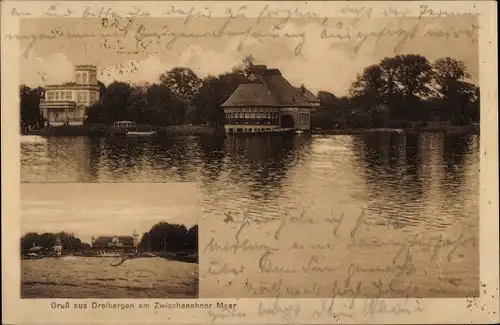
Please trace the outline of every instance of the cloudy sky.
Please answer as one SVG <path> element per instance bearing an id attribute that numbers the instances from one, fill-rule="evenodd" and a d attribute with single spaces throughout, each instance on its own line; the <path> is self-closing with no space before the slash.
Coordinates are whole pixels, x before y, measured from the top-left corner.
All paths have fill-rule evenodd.
<path id="1" fill-rule="evenodd" d="M 146 184 L 136 183 L 55 183 L 35 184 L 23 183 L 21 187 L 21 232 L 55 232 L 64 231 L 72 233 L 83 240 L 89 242 L 92 236 L 107 235 L 132 235 L 135 230 L 141 235 L 152 227 L 156 223 L 161 221 L 184 224 L 188 228 L 197 223 L 198 214 L 196 196 L 196 186 L 192 183 L 150 183 Z"/>
<path id="2" fill-rule="evenodd" d="M 450 18 L 403 18 L 374 18 L 370 20 L 358 20 L 350 18 L 330 19 L 292 18 L 284 25 L 280 19 L 267 19 L 257 23 L 255 19 L 231 19 L 225 30 L 233 32 L 241 32 L 252 28 L 252 32 L 273 33 L 277 37 L 262 37 L 252 34 L 243 41 L 244 36 L 180 38 L 169 44 L 173 35 L 156 38 L 145 38 L 149 44 L 139 53 L 136 38 L 141 35 L 167 31 L 171 33 L 198 33 L 220 30 L 227 18 L 196 18 L 187 23 L 181 18 L 147 18 L 137 19 L 130 25 L 126 37 L 101 37 L 102 33 L 110 33 L 116 30 L 103 27 L 101 20 L 76 18 L 23 20 L 20 29 L 23 35 L 60 33 L 56 39 L 39 39 L 30 46 L 30 41 L 23 41 L 21 45 L 21 83 L 33 86 L 58 83 L 72 79 L 72 67 L 76 64 L 96 64 L 99 68 L 99 79 L 107 84 L 115 80 L 140 83 L 157 81 L 160 73 L 176 66 L 190 67 L 199 77 L 227 72 L 250 53 L 259 63 L 278 68 L 294 85 L 304 84 L 313 91 L 325 90 L 340 95 L 346 95 L 350 84 L 363 68 L 385 57 L 400 54 L 412 53 L 424 55 L 431 61 L 444 56 L 448 56 L 464 61 L 469 68 L 474 84 L 478 79 L 478 59 L 476 20 L 473 16 Z M 325 38 L 324 30 L 329 34 L 343 36 Z M 386 36 L 379 38 L 380 32 Z"/>

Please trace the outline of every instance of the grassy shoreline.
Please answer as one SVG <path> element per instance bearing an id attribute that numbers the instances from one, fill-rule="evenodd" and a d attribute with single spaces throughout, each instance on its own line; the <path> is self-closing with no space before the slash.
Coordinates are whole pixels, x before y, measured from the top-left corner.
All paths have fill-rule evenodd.
<path id="1" fill-rule="evenodd" d="M 479 134 L 479 126 L 473 125 L 466 125 L 462 126 L 417 127 L 387 128 L 357 128 L 312 130 L 312 134 L 335 135 L 356 135 L 372 133 L 392 133 L 409 134 L 430 133 L 465 134 Z M 43 130 L 37 130 L 21 134 L 24 135 L 37 135 L 46 137 L 69 136 L 106 137 L 120 135 L 124 135 L 125 130 L 119 130 L 109 126 L 95 125 L 89 126 L 69 126 L 53 127 Z M 133 130 L 138 131 L 155 131 L 160 135 L 200 136 L 212 136 L 216 134 L 215 129 L 204 126 L 196 126 L 180 125 L 164 127 L 158 127 L 146 125 L 139 125 Z"/>
<path id="2" fill-rule="evenodd" d="M 37 135 L 46 137 L 67 136 L 107 137 L 110 136 L 124 135 L 127 130 L 115 128 L 113 126 L 101 125 L 86 125 L 82 126 L 64 126 L 50 127 L 43 130 L 36 130 L 29 132 L 22 133 L 22 135 Z M 203 126 L 176 125 L 163 127 L 148 125 L 137 125 L 132 131 L 155 131 L 159 134 L 167 135 L 171 134 L 176 135 L 211 135 L 215 133 L 214 129 L 209 127 Z"/>
<path id="3" fill-rule="evenodd" d="M 480 132 L 479 126 L 471 125 L 466 125 L 462 126 L 454 126 L 432 127 L 415 127 L 393 128 L 362 128 L 340 129 L 314 130 L 312 134 L 337 135 L 354 135 L 374 133 L 393 133 L 408 134 L 431 133 L 461 134 L 479 134 Z"/>

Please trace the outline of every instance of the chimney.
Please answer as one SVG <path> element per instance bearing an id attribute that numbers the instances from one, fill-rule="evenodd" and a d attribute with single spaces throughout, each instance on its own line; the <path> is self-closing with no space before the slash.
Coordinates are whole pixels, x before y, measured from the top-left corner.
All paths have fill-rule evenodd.
<path id="1" fill-rule="evenodd" d="M 264 75 L 267 70 L 267 66 L 265 65 L 255 65 L 251 68 L 251 72 L 257 75 Z"/>

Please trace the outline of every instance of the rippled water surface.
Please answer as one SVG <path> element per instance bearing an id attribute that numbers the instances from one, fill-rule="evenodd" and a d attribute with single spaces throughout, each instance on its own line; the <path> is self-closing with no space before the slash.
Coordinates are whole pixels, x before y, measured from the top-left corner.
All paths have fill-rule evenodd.
<path id="1" fill-rule="evenodd" d="M 39 142 L 26 142 L 21 144 L 22 160 L 21 181 L 29 182 L 198 182 L 204 201 L 219 203 L 212 208 L 244 208 L 251 202 L 259 202 L 258 209 L 277 212 L 300 206 L 305 207 L 322 202 L 360 204 L 370 209 L 396 213 L 408 224 L 417 223 L 436 228 L 449 226 L 454 220 L 463 219 L 475 225 L 478 214 L 479 154 L 479 137 L 475 135 L 447 136 L 440 134 L 425 134 L 418 136 L 377 134 L 366 136 L 331 136 L 215 139 L 194 137 L 142 139 L 94 139 L 83 137 L 62 138 L 56 137 Z M 425 215 L 424 219 L 415 217 Z"/>
<path id="2" fill-rule="evenodd" d="M 21 265 L 22 275 L 22 298 L 198 298 L 198 265 L 167 260 L 160 258 L 155 258 L 128 260 L 117 268 L 109 265 L 116 262 L 116 258 L 79 257 L 68 256 L 60 258 L 49 258 L 34 260 L 23 260 Z"/>
<path id="3" fill-rule="evenodd" d="M 311 136 L 228 138 L 222 139 L 199 137 L 136 139 L 51 138 L 41 142 L 26 142 L 21 144 L 22 160 L 21 180 L 28 182 L 196 182 L 198 190 L 198 200 L 203 212 L 199 218 L 212 225 L 214 220 L 221 220 L 229 210 L 236 215 L 244 213 L 257 218 L 264 216 L 271 218 L 305 211 L 313 218 L 349 213 L 349 209 L 365 211 L 366 217 L 381 228 L 370 230 L 379 237 L 403 241 L 420 234 L 433 235 L 455 238 L 462 235 L 468 238 L 478 236 L 479 209 L 479 135 L 446 135 L 438 133 L 415 135 L 381 134 L 361 136 Z M 425 266 L 414 280 L 427 286 L 438 285 L 444 279 L 460 279 L 460 285 L 445 289 L 457 296 L 477 291 L 479 275 L 479 247 L 469 242 L 461 248 L 457 258 L 443 267 L 430 263 L 424 256 L 419 263 Z M 365 247 L 361 250 L 339 251 L 332 257 L 346 265 L 351 261 L 378 261 L 384 254 L 379 247 Z M 200 227 L 202 240 L 208 238 L 207 233 L 223 229 L 224 225 Z M 205 288 L 208 295 L 217 296 L 220 284 Z M 295 237 L 306 242 L 311 233 L 298 232 Z M 392 229 L 386 229 L 387 219 L 391 219 Z M 253 236 L 271 236 L 264 231 Z M 148 191 L 148 184 L 143 184 L 144 192 Z"/>

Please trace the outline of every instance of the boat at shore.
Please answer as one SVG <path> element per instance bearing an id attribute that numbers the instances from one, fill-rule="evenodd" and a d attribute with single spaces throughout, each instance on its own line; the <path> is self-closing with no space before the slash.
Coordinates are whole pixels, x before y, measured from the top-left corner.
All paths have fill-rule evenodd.
<path id="1" fill-rule="evenodd" d="M 101 251 L 97 253 L 96 257 L 122 257 L 123 255 L 122 253 L 118 252 L 111 252 Z"/>
<path id="2" fill-rule="evenodd" d="M 157 132 L 155 131 L 128 131 L 127 133 L 126 131 L 126 136 L 129 137 L 145 137 L 157 135 Z"/>
<path id="3" fill-rule="evenodd" d="M 29 253 L 27 254 L 22 256 L 22 259 L 41 259 L 45 256 L 41 255 L 40 255 L 36 253 Z"/>

